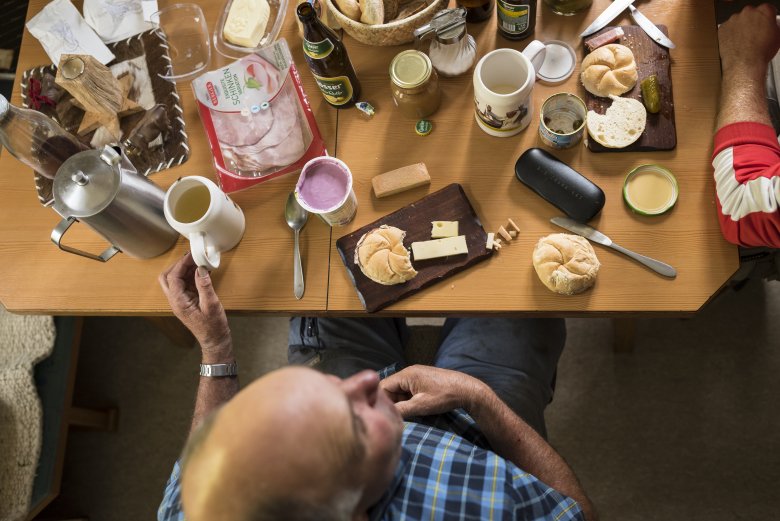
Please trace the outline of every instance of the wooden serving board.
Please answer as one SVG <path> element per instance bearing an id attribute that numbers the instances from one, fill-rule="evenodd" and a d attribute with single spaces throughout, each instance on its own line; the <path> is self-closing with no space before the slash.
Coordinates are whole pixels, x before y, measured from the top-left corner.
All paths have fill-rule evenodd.
<path id="1" fill-rule="evenodd" d="M 638 81 L 634 88 L 622 96 L 633 98 L 642 101 L 640 84 L 643 79 L 654 74 L 657 75 L 661 93 L 661 110 L 656 114 L 648 113 L 645 131 L 637 141 L 627 147 L 618 149 L 605 147 L 591 139 L 587 139 L 587 147 L 594 152 L 627 152 L 673 150 L 677 144 L 670 59 L 669 50 L 652 40 L 638 25 L 621 26 L 625 34 L 617 42 L 631 49 L 634 54 L 638 70 Z M 588 109 L 603 114 L 612 103 L 610 99 L 597 97 L 586 91 L 585 100 Z M 657 25 L 662 32 L 668 36 L 668 28 L 664 25 Z M 598 35 L 614 27 L 605 27 Z"/>
<path id="2" fill-rule="evenodd" d="M 368 312 L 374 312 L 400 300 L 490 257 L 494 251 L 486 248 L 487 235 L 461 185 L 454 183 L 355 231 L 337 240 L 337 249 L 363 305 Z M 436 220 L 459 221 L 459 234 L 467 236 L 468 254 L 421 261 L 412 261 L 413 266 L 418 273 L 416 277 L 404 283 L 390 286 L 379 284 L 366 277 L 354 261 L 355 248 L 360 238 L 366 233 L 382 225 L 394 226 L 407 232 L 403 243 L 409 250 L 412 242 L 431 240 L 431 222 Z"/>

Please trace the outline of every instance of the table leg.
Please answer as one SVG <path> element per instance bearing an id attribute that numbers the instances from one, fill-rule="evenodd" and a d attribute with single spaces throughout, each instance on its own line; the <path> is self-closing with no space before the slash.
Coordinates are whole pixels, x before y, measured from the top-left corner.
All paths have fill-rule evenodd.
<path id="1" fill-rule="evenodd" d="M 151 323 L 170 340 L 179 347 L 190 348 L 194 347 L 195 343 L 195 339 L 191 332 L 175 317 L 165 317 L 151 316 L 145 318 Z"/>
<path id="2" fill-rule="evenodd" d="M 626 353 L 633 352 L 636 333 L 636 319 L 632 318 L 622 319 L 612 319 L 613 325 L 613 334 L 614 336 L 613 351 L 617 353 Z"/>

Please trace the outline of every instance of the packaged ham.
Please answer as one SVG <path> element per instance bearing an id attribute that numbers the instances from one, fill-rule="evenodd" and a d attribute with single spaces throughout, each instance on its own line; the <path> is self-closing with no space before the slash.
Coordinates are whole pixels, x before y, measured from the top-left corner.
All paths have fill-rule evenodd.
<path id="1" fill-rule="evenodd" d="M 199 111 L 208 139 L 221 188 L 226 192 L 232 192 L 250 187 L 260 182 L 291 172 L 299 171 L 308 160 L 326 154 L 325 146 L 285 40 L 281 39 L 273 44 L 218 70 L 206 73 L 192 82 Z"/>

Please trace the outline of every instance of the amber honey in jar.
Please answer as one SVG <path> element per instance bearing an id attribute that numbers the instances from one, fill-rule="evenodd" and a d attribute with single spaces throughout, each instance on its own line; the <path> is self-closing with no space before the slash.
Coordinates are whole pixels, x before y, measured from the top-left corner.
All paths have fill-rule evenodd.
<path id="1" fill-rule="evenodd" d="M 440 105 L 441 96 L 437 74 L 428 55 L 416 50 L 407 50 L 397 54 L 390 64 L 391 90 L 395 104 L 406 117 L 417 119 L 424 118 L 434 113 Z"/>

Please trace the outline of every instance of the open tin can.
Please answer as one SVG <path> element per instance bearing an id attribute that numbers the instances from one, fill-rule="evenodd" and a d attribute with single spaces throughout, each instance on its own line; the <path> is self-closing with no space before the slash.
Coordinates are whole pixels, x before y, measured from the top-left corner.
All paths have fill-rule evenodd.
<path id="1" fill-rule="evenodd" d="M 540 115 L 539 134 L 544 144 L 556 149 L 565 149 L 573 147 L 580 142 L 584 133 L 587 111 L 586 105 L 578 96 L 568 93 L 558 93 L 546 99 L 541 108 Z"/>

